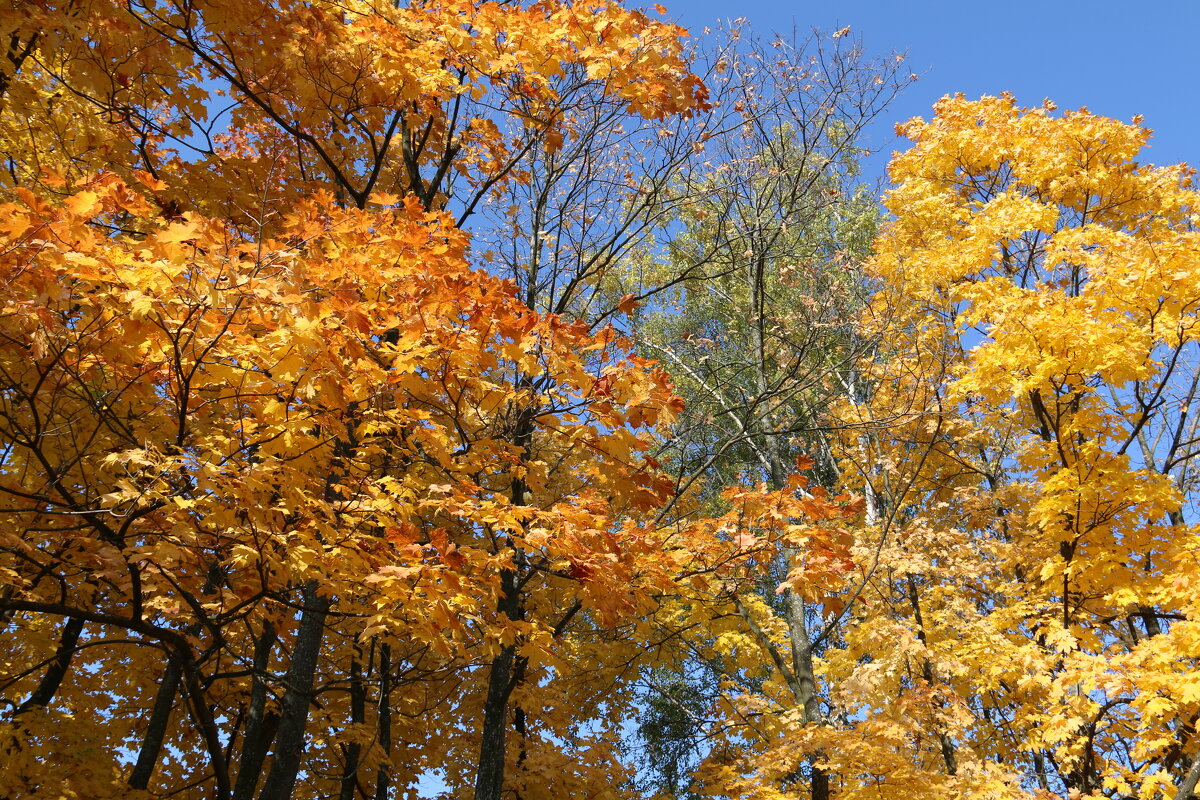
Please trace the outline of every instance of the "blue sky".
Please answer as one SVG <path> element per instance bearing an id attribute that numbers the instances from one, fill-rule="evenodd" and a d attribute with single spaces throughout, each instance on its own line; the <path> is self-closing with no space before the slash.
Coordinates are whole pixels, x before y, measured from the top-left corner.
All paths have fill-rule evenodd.
<path id="1" fill-rule="evenodd" d="M 1037 105 L 1048 97 L 1062 109 L 1086 106 L 1093 112 L 1127 121 L 1138 113 L 1155 132 L 1144 161 L 1162 164 L 1184 161 L 1200 167 L 1200 0 L 1098 0 L 1092 3 L 1069 0 L 840 0 L 813 2 L 778 0 L 658 0 L 668 8 L 668 17 L 696 31 L 732 16 L 744 17 L 760 33 L 820 28 L 829 32 L 849 25 L 870 54 L 907 53 L 910 70 L 920 76 L 888 110 L 873 133 L 871 146 L 889 151 L 902 147 L 892 130 L 895 123 L 916 115 L 928 118 L 933 101 L 946 94 L 960 92 L 970 97 L 1012 91 L 1021 105 Z M 867 167 L 882 169 L 883 158 Z"/>

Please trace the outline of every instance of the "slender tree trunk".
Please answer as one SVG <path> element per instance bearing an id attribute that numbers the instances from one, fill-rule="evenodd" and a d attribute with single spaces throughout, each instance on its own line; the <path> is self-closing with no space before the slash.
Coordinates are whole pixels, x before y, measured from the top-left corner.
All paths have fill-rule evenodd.
<path id="1" fill-rule="evenodd" d="M 523 677 L 525 660 L 516 656 L 516 645 L 504 645 L 492 662 L 484 711 L 479 760 L 475 791 L 475 800 L 500 800 L 503 789 L 509 700 L 513 689 Z M 500 612 L 510 620 L 521 619 L 521 611 L 517 574 L 513 569 L 502 572 L 502 593 L 498 603 Z"/>
<path id="2" fill-rule="evenodd" d="M 179 689 L 182 671 L 177 659 L 173 658 L 168 661 L 161 680 L 145 735 L 135 765 L 128 782 L 131 789 L 142 790 L 147 789 L 161 751 L 175 699 Z"/>
<path id="3" fill-rule="evenodd" d="M 259 800 L 287 800 L 291 797 L 300 767 L 309 709 L 311 702 L 319 653 L 325 630 L 325 619 L 331 604 L 331 598 L 318 594 L 316 582 L 309 582 L 304 588 L 302 594 L 304 605 L 290 667 L 286 679 L 286 690 L 280 705 L 279 722 L 271 766 Z"/>
<path id="4" fill-rule="evenodd" d="M 351 675 L 349 688 L 351 719 L 352 724 L 359 725 L 365 722 L 366 708 L 366 697 L 361 665 L 357 653 L 352 661 L 350 671 Z M 345 747 L 345 764 L 341 783 L 339 800 L 354 800 L 362 747 L 356 740 Z"/>
<path id="5" fill-rule="evenodd" d="M 796 701 L 802 708 L 805 725 L 823 722 L 816 685 L 811 642 L 807 626 L 805 602 L 795 591 L 788 591 L 786 601 Z M 747 275 L 755 317 L 752 331 L 756 360 L 756 379 L 759 396 L 769 395 L 770 380 L 767 371 L 767 344 L 764 330 L 765 316 L 762 310 L 767 299 L 764 275 L 768 267 L 761 254 Z M 768 464 L 772 488 L 776 491 L 783 489 L 788 482 L 783 446 L 770 418 L 756 420 L 756 426 L 762 433 L 762 445 Z M 817 757 L 810 757 L 812 800 L 829 800 L 829 775 L 815 764 Z M 784 548 L 783 554 L 789 565 L 796 554 L 791 548 Z"/>
<path id="6" fill-rule="evenodd" d="M 392 748 L 390 697 L 391 693 L 390 658 L 390 646 L 385 644 L 380 647 L 380 689 L 378 705 L 378 739 L 385 756 L 390 756 Z M 374 800 L 387 800 L 391 782 L 389 770 L 389 765 L 386 763 L 381 765 L 377 773 Z"/>
<path id="7" fill-rule="evenodd" d="M 485 706 L 474 800 L 501 800 L 504 775 L 508 701 L 515 658 L 515 646 L 509 645 L 503 647 L 492 663 Z"/>
<path id="8" fill-rule="evenodd" d="M 175 657 L 181 660 L 183 683 L 188 703 L 194 723 L 201 734 L 213 772 L 213 796 L 215 800 L 230 800 L 231 796 L 228 759 L 222 745 L 217 720 L 213 713 L 213 708 L 207 701 L 204 683 L 198 666 L 189 650 L 182 648 L 176 651 Z"/>
<path id="9" fill-rule="evenodd" d="M 792 655 L 792 668 L 796 684 L 795 688 L 796 700 L 801 705 L 805 724 L 819 723 L 825 721 L 820 706 L 820 699 L 817 693 L 811 643 L 805 614 L 806 610 L 803 599 L 794 591 L 789 591 L 787 597 L 787 613 Z M 815 759 L 810 758 L 811 778 L 811 796 L 813 800 L 829 800 L 829 775 L 815 764 Z M 785 556 L 790 561 L 795 552 L 785 548 Z"/>
<path id="10" fill-rule="evenodd" d="M 69 669 L 84 623 L 81 618 L 71 617 L 66 620 L 54 658 L 48 666 L 39 684 L 31 695 L 15 711 L 14 716 L 19 715 L 35 707 L 44 707 L 49 705 L 62 683 Z"/>
<path id="11" fill-rule="evenodd" d="M 915 578 L 910 574 L 906 575 L 908 595 L 913 613 L 919 641 L 924 647 L 928 646 L 927 638 Z M 952 741 L 946 731 L 939 724 L 938 735 L 941 752 L 948 774 L 953 775 L 957 773 L 956 751 Z M 922 673 L 927 685 L 932 689 L 936 683 L 931 662 L 928 658 L 923 658 Z M 939 702 L 939 706 L 945 705 Z"/>
<path id="12" fill-rule="evenodd" d="M 526 659 L 516 657 L 516 645 L 510 644 L 503 646 L 492 662 L 488 682 L 488 689 L 485 701 L 474 800 L 501 800 L 504 781 L 506 741 L 508 722 L 508 702 L 513 689 L 523 678 Z M 518 569 L 506 569 L 501 572 L 501 592 L 497 602 L 497 612 L 509 621 L 517 621 L 523 618 Z M 512 440 L 527 455 L 532 442 L 533 408 L 522 409 Z M 511 500 L 515 508 L 526 504 L 527 487 L 523 479 L 514 477 L 511 488 Z M 514 549 L 514 562 L 519 569 L 524 562 L 522 553 L 509 540 L 508 546 Z M 523 374 L 516 383 L 519 389 L 529 388 L 532 380 Z"/>
<path id="13" fill-rule="evenodd" d="M 1197 785 L 1200 780 L 1200 752 L 1198 752 L 1194 759 L 1188 772 L 1184 777 L 1173 800 L 1191 800 Z"/>
<path id="14" fill-rule="evenodd" d="M 795 591 L 788 591 L 786 597 L 787 619 L 791 651 L 796 700 L 803 710 L 804 724 L 820 723 L 824 721 L 817 690 L 811 640 L 806 617 L 806 606 L 802 597 Z M 782 449 L 777 436 L 769 433 L 765 438 L 771 468 L 772 488 L 777 491 L 786 486 L 786 471 L 783 466 Z M 828 773 L 816 765 L 816 757 L 809 759 L 811 774 L 811 800 L 828 800 L 830 793 Z M 783 548 L 783 554 L 787 564 L 791 564 L 798 552 L 791 548 Z"/>
<path id="15" fill-rule="evenodd" d="M 266 714 L 266 676 L 272 649 L 277 637 L 272 623 L 267 621 L 261 634 L 255 642 L 252 683 L 247 725 L 232 800 L 250 800 L 256 790 L 263 763 L 277 727 L 278 714 Z"/>

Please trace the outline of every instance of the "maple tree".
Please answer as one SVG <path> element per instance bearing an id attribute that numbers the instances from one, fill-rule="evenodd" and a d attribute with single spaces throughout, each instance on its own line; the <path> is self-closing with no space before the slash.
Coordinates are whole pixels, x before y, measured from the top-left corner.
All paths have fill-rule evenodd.
<path id="1" fill-rule="evenodd" d="M 920 310 L 912 325 L 914 345 L 950 362 L 940 381 L 946 438 L 957 442 L 926 468 L 943 508 L 931 507 L 913 525 L 970 533 L 974 552 L 933 558 L 927 569 L 913 571 L 926 609 L 923 642 L 938 655 L 940 681 L 957 689 L 957 706 L 983 722 L 961 738 L 960 752 L 1023 768 L 1028 781 L 1045 791 L 1187 798 L 1195 786 L 1193 658 L 1191 577 L 1195 535 L 1190 517 L 1195 427 L 1188 410 L 1197 386 L 1194 353 L 1195 193 L 1187 167 L 1143 167 L 1136 160 L 1149 131 L 1080 111 L 1054 116 L 1054 108 L 1019 109 L 1011 97 L 943 100 L 932 123 L 912 122 L 904 131 L 916 144 L 891 167 L 897 186 L 888 201 L 898 220 L 881 239 L 876 265 L 900 303 Z"/>
<path id="2" fill-rule="evenodd" d="M 683 29 L 614 3 L 150 0 L 7 0 L 0 8 L 0 508 L 0 794 L 7 797 L 389 798 L 439 769 L 452 797 L 636 796 L 639 782 L 622 736 L 635 716 L 654 718 L 704 743 L 660 788 L 729 797 L 1191 798 L 1200 779 L 1195 572 L 1197 199 L 1190 170 L 1139 165 L 1146 129 L 1080 112 L 1019 108 L 1011 97 L 941 100 L 932 119 L 902 126 L 914 146 L 893 162 L 888 221 L 862 264 L 876 209 L 853 185 L 858 132 L 896 85 L 898 62 L 865 62 L 844 30 L 804 48 L 728 41 L 689 53 Z"/>
<path id="3" fill-rule="evenodd" d="M 176 666 L 197 730 L 189 731 L 176 711 L 177 737 L 200 736 L 217 793 L 237 792 L 218 725 L 246 726 L 237 776 L 258 775 L 250 742 L 275 726 L 276 751 L 263 793 L 271 797 L 282 757 L 303 736 L 310 695 L 326 697 L 320 713 L 336 726 L 341 688 L 368 660 L 339 647 L 326 666 L 312 663 L 331 631 L 353 649 L 389 647 L 393 683 L 415 670 L 437 671 L 521 647 L 523 669 L 543 670 L 573 612 L 620 615 L 655 548 L 610 526 L 624 510 L 658 502 L 659 487 L 637 464 L 638 430 L 670 411 L 673 400 L 661 375 L 614 359 L 599 380 L 576 353 L 616 346 L 612 340 L 527 312 L 502 283 L 470 271 L 461 263 L 463 237 L 413 205 L 383 214 L 333 210 L 319 199 L 294 208 L 283 240 L 244 242 L 219 223 L 195 218 L 150 229 L 139 239 L 109 239 L 89 226 L 94 214 L 157 214 L 146 198 L 115 179 L 102 179 L 60 205 L 6 206 L 17 233 L 6 251 L 9 356 L 6 360 L 6 513 L 15 523 L 5 542 L 7 597 L 8 625 L 10 693 L 23 697 L 6 779 L 58 782 L 32 765 L 63 748 L 61 721 L 82 703 L 109 710 L 119 697 L 146 697 L 159 669 Z M 70 666 L 76 671 L 125 662 L 122 680 L 80 683 L 52 709 L 45 661 Z M 111 757 L 146 721 L 134 716 L 69 730 Z M 514 391 L 505 373 L 526 369 L 539 376 L 536 411 L 523 445 L 506 439 L 535 395 Z M 519 618 L 495 615 L 518 552 L 530 601 Z M 362 739 L 362 714 L 326 755 L 328 772 L 342 773 L 336 748 Z M 84 640 L 69 636 L 56 618 L 89 626 Z M 266 691 L 275 693 L 276 711 L 263 711 Z M 380 249 L 389 248 L 392 265 L 379 266 Z M 81 640 L 97 660 L 74 654 Z"/>
<path id="4" fill-rule="evenodd" d="M 902 126 L 914 146 L 893 161 L 887 207 L 894 216 L 881 233 L 868 269 L 880 281 L 862 325 L 887 334 L 863 370 L 870 392 L 845 399 L 836 413 L 846 426 L 837 441 L 846 482 L 861 489 L 867 508 L 854 545 L 851 615 L 816 670 L 831 689 L 828 724 L 814 727 L 767 692 L 740 701 L 743 716 L 758 715 L 758 739 L 736 735 L 726 746 L 734 761 L 714 766 L 723 793 L 769 798 L 787 789 L 795 764 L 816 752 L 836 794 L 857 797 L 1192 797 L 1200 771 L 1196 742 L 1194 489 L 1196 428 L 1189 410 L 1196 391 L 1195 331 L 1196 197 L 1188 167 L 1143 167 L 1136 160 L 1149 131 L 1081 111 L 1055 115 L 1053 106 L 1024 110 L 1007 97 L 941 100 L 932 119 Z"/>
<path id="5" fill-rule="evenodd" d="M 652 428 L 678 411 L 667 381 L 613 333 L 530 310 L 507 282 L 473 269 L 461 220 L 508 181 L 527 181 L 519 162 L 530 149 L 562 147 L 564 108 L 598 84 L 630 113 L 658 117 L 700 106 L 704 92 L 681 58 L 680 30 L 614 5 L 395 4 L 33 3 L 4 9 L 10 51 L 4 74 L 3 145 L 7 159 L 4 241 L 4 574 L 4 794 L 104 797 L 137 791 L 222 797 L 387 796 L 437 766 L 487 799 L 514 785 L 527 796 L 618 781 L 621 767 L 601 736 L 575 734 L 589 706 L 600 721 L 618 712 L 595 701 L 618 677 L 624 644 L 610 632 L 669 585 L 685 555 L 636 521 L 671 490 L 644 456 Z M 231 99 L 219 136 L 201 127 L 215 92 Z M 505 751 L 510 729 L 519 736 L 519 751 Z"/>
<path id="6" fill-rule="evenodd" d="M 1136 162 L 1149 131 L 1086 113 L 1020 108 L 1009 98 L 944 99 L 931 122 L 915 120 L 902 128 L 915 145 L 893 162 L 888 208 L 895 219 L 883 228 L 863 278 L 876 284 L 857 331 L 871 343 L 820 417 L 842 485 L 862 493 L 862 518 L 850 526 L 829 509 L 827 542 L 853 537 L 846 570 L 804 575 L 777 588 L 810 597 L 824 645 L 813 660 L 812 683 L 801 687 L 787 609 L 771 599 L 780 575 L 760 564 L 761 595 L 750 593 L 702 628 L 714 637 L 700 655 L 719 691 L 668 698 L 681 684 L 663 685 L 663 695 L 703 727 L 698 791 L 719 796 L 775 798 L 801 791 L 851 797 L 1191 798 L 1197 785 L 1194 601 L 1195 361 L 1196 195 L 1188 167 L 1149 167 Z M 805 703 L 816 691 L 822 714 L 814 718 Z M 687 607 L 719 603 L 719 591 Z M 821 552 L 820 543 L 805 542 L 808 559 Z M 827 788 L 818 789 L 814 768 L 826 774 Z M 733 357 L 751 361 L 744 346 Z M 795 510 L 794 523 L 813 513 Z"/>

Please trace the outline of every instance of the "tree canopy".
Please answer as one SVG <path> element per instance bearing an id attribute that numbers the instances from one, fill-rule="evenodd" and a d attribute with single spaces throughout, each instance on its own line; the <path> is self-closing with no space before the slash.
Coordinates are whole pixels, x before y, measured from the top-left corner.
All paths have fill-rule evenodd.
<path id="1" fill-rule="evenodd" d="M 1196 484 L 1200 238 L 1191 169 L 1140 164 L 1145 127 L 1000 97 L 949 97 L 900 129 L 912 144 L 894 159 L 882 209 L 861 181 L 862 134 L 903 83 L 900 58 L 871 59 L 846 32 L 764 40 L 739 27 L 693 40 L 665 14 L 597 3 L 350 0 L 7 0 L 0 12 L 0 518 L 0 796 L 15 798 L 410 798 L 436 772 L 446 798 L 922 798 L 1190 800 L 1200 779 Z"/>

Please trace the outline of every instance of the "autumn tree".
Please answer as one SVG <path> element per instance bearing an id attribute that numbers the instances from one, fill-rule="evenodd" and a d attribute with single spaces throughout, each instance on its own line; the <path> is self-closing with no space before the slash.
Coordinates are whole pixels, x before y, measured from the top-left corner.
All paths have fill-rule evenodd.
<path id="1" fill-rule="evenodd" d="M 739 797 L 1192 798 L 1198 781 L 1195 595 L 1196 196 L 1189 169 L 1140 166 L 1147 130 L 1079 112 L 1018 108 L 1011 97 L 942 100 L 933 120 L 903 126 L 914 147 L 894 161 L 886 222 L 865 271 L 856 269 L 877 214 L 854 184 L 860 130 L 894 89 L 898 62 L 866 62 L 843 32 L 800 44 L 732 39 L 687 53 L 682 29 L 615 4 L 37 0 L 0 4 L 0 501 L 0 794 L 7 797 L 390 798 L 439 766 L 456 797 L 633 795 L 636 780 L 619 738 L 633 716 L 694 715 L 658 739 L 704 733 L 694 782 L 677 765 L 668 785 Z"/>
<path id="2" fill-rule="evenodd" d="M 864 131 L 900 87 L 902 58 L 872 59 L 847 31 L 763 40 L 735 27 L 730 45 L 712 56 L 710 96 L 724 100 L 725 123 L 702 136 L 703 167 L 670 188 L 689 201 L 674 210 L 666 245 L 629 260 L 620 279 L 640 298 L 655 282 L 668 285 L 633 316 L 639 347 L 661 359 L 687 403 L 673 439 L 659 457 L 673 469 L 680 487 L 696 501 L 676 505 L 678 517 L 727 511 L 727 485 L 763 486 L 764 496 L 822 491 L 839 485 L 838 464 L 828 439 L 829 405 L 852 389 L 858 358 L 872 343 L 852 326 L 869 286 L 861 271 L 879 216 L 875 199 L 858 181 Z M 661 671 L 646 681 L 649 715 L 643 715 L 649 754 L 667 745 L 658 730 L 672 730 L 678 739 L 669 757 L 651 757 L 649 767 L 676 789 L 689 783 L 678 771 L 679 748 L 691 741 L 693 768 L 709 749 L 703 742 L 728 721 L 728 699 L 744 692 L 758 694 L 765 662 L 786 664 L 776 676 L 788 686 L 776 699 L 788 710 L 800 709 L 814 724 L 825 717 L 825 699 L 811 663 L 829 636 L 812 579 L 788 575 L 813 548 L 785 538 L 748 582 L 712 586 L 707 608 L 722 632 L 714 641 L 710 624 L 683 629 Z M 822 772 L 797 764 L 791 788 L 827 796 Z M 796 483 L 796 462 L 812 454 L 813 473 Z M 753 517 L 745 517 L 746 532 L 755 528 Z"/>
<path id="3" fill-rule="evenodd" d="M 794 636 L 767 595 L 740 594 L 740 605 L 705 629 L 716 636 L 705 657 L 733 664 L 754 678 L 730 693 L 724 724 L 711 729 L 699 776 L 708 792 L 729 796 L 773 798 L 795 790 L 806 760 L 823 772 L 835 797 L 1189 798 L 1200 780 L 1195 734 L 1194 562 L 1195 342 L 1196 197 L 1190 168 L 1142 166 L 1136 159 L 1149 131 L 1079 111 L 1056 116 L 1054 106 L 1023 110 L 1009 97 L 969 100 L 943 99 L 932 122 L 911 121 L 902 130 L 915 144 L 891 165 L 890 214 L 866 273 L 876 286 L 856 331 L 878 343 L 855 362 L 859 387 L 825 409 L 829 446 L 844 486 L 860 491 L 865 503 L 857 525 L 827 517 L 825 542 L 837 543 L 839 530 L 854 535 L 845 572 L 810 572 L 781 588 L 814 596 L 825 618 L 839 621 L 812 672 L 826 699 L 822 724 L 813 725 L 789 688 L 796 667 L 786 657 Z M 747 545 L 764 540 L 762 507 L 726 526 Z M 781 510 L 783 518 L 812 530 L 816 509 Z M 683 627 L 699 598 L 680 605 Z M 822 549 L 807 542 L 805 565 Z M 730 589 L 728 577 L 708 597 Z"/>
<path id="4" fill-rule="evenodd" d="M 328 794 L 384 798 L 431 766 L 444 766 L 483 799 L 515 786 L 525 797 L 621 781 L 603 724 L 592 739 L 574 732 L 588 706 L 602 723 L 622 708 L 597 702 L 628 647 L 604 632 L 636 614 L 682 570 L 686 552 L 637 522 L 671 492 L 646 456 L 654 428 L 679 410 L 664 374 L 633 355 L 616 333 L 531 310 L 505 281 L 474 269 L 461 222 L 508 184 L 530 181 L 521 159 L 562 147 L 575 96 L 599 92 L 630 114 L 658 118 L 700 107 L 704 90 L 681 57 L 680 29 L 613 5 L 503 4 L 46 2 L 6 7 L 0 143 L 7 161 L 4 237 L 3 576 L 6 795 L 113 796 L 135 791 L 241 798 Z M 520 748 L 505 752 L 509 729 L 520 733 Z"/>
<path id="5" fill-rule="evenodd" d="M 890 356 L 872 365 L 873 397 L 847 413 L 869 428 L 883 468 L 871 474 L 880 506 L 898 509 L 890 534 L 876 533 L 880 565 L 841 652 L 828 654 L 827 675 L 837 683 L 845 714 L 842 729 L 820 735 L 845 793 L 853 796 L 1122 797 L 1189 799 L 1200 775 L 1194 730 L 1200 698 L 1195 689 L 1194 506 L 1196 425 L 1189 410 L 1196 393 L 1196 199 L 1190 168 L 1140 165 L 1149 130 L 1081 111 L 1058 114 L 1051 104 L 1026 110 L 1008 96 L 973 101 L 946 97 L 930 123 L 915 119 L 902 128 L 914 145 L 891 164 L 890 222 L 879 238 L 872 268 L 881 281 L 867 324 L 887 323 Z M 860 438 L 842 444 L 847 459 L 861 458 Z"/>
<path id="6" fill-rule="evenodd" d="M 693 324 L 706 317 L 714 330 L 753 313 L 741 283 L 778 287 L 776 268 L 789 259 L 802 263 L 810 289 L 837 271 L 822 271 L 824 259 L 835 255 L 847 264 L 869 239 L 876 206 L 868 194 L 850 189 L 857 136 L 895 90 L 900 61 L 870 62 L 849 37 L 779 42 L 772 48 L 739 25 L 696 44 L 690 61 L 708 90 L 708 108 L 684 117 L 645 120 L 595 86 L 591 94 L 580 93 L 564 115 L 563 136 L 527 152 L 515 168 L 529 180 L 510 181 L 496 198 L 480 205 L 469 221 L 477 254 L 497 273 L 512 277 L 530 307 L 575 316 L 599 326 L 610 322 L 630 332 L 641 353 L 659 359 L 688 401 L 687 422 L 672 431 L 672 444 L 655 455 L 674 472 L 683 494 L 716 496 L 729 482 L 754 482 L 771 474 L 761 460 L 750 460 L 751 479 L 739 473 L 748 441 L 761 445 L 759 430 L 772 405 L 797 399 L 851 359 L 844 354 L 797 381 L 781 375 L 802 370 L 796 362 L 776 367 L 775 340 L 766 356 L 772 386 L 763 388 L 760 402 L 706 426 L 716 438 L 700 444 L 694 439 L 717 399 L 694 388 L 693 376 L 679 365 L 691 362 L 726 385 L 751 385 L 750 375 L 725 369 L 752 348 L 742 339 L 728 342 L 728 359 L 693 359 L 692 342 L 678 342 L 676 331 L 650 330 L 686 318 Z M 787 345 L 811 355 L 828 322 L 846 333 L 859 288 L 848 277 L 837 301 L 812 312 L 812 341 Z M 777 489 L 784 487 L 799 447 L 775 437 Z M 738 267 L 753 235 L 765 250 L 757 273 Z M 726 297 L 731 284 L 738 299 L 708 308 L 702 298 Z M 803 292 L 767 302 L 780 313 Z M 826 386 L 804 399 L 819 408 Z M 733 430 L 733 423 L 748 421 L 754 434 Z M 644 703 L 653 704 L 660 694 L 653 688 Z M 659 676 L 666 680 L 674 666 L 663 666 Z M 771 336 L 779 336 L 780 322 L 773 319 Z M 826 283 L 819 303 L 833 296 Z M 660 522 L 687 514 L 659 514 Z M 707 452 L 685 461 L 678 454 Z M 801 427 L 789 417 L 793 435 Z"/>

